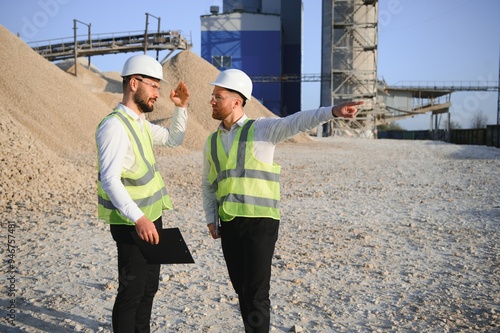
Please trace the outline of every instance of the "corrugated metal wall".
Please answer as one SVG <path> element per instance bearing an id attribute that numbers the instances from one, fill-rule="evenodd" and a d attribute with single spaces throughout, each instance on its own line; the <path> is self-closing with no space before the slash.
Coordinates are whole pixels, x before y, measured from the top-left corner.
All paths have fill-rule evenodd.
<path id="1" fill-rule="evenodd" d="M 243 70 L 250 76 L 281 76 L 281 26 L 280 17 L 276 15 L 268 15 L 235 12 L 201 17 L 201 57 L 213 64 L 213 58 L 222 56 L 230 58 L 230 62 L 217 67 L 221 70 L 229 68 L 235 68 Z M 273 112 L 278 113 L 281 107 L 280 103 L 281 91 L 280 83 L 254 83 L 253 95 L 257 98 L 269 109 Z"/>
<path id="2" fill-rule="evenodd" d="M 284 116 L 297 112 L 301 109 L 301 82 L 282 82 L 278 79 L 284 75 L 302 76 L 302 0 L 224 0 L 222 12 L 209 15 L 201 16 L 201 56 L 221 70 L 229 68 L 235 68 L 243 70 L 250 76 L 268 77 L 267 82 L 254 82 L 253 96 L 260 100 L 268 109 L 277 115 Z"/>

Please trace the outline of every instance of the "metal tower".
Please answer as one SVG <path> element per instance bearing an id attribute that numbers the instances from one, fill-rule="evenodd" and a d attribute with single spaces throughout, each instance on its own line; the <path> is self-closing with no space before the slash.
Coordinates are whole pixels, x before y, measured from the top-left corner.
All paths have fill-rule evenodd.
<path id="1" fill-rule="evenodd" d="M 322 5 L 322 76 L 329 76 L 330 80 L 321 82 L 321 105 L 327 105 L 338 104 L 345 101 L 356 100 L 365 100 L 365 105 L 354 120 L 334 120 L 333 125 L 334 130 L 352 135 L 363 135 L 371 131 L 375 125 L 375 106 L 378 83 L 377 78 L 378 13 L 378 0 L 323 0 Z M 328 128 L 323 128 L 328 132 Z"/>

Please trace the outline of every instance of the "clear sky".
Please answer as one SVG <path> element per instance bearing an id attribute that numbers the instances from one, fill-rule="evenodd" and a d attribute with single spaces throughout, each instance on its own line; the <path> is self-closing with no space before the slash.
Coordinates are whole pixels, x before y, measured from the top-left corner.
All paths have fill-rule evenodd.
<path id="1" fill-rule="evenodd" d="M 378 76 L 393 86 L 403 81 L 438 82 L 459 81 L 498 81 L 500 57 L 500 0 L 379 0 Z M 0 24 L 12 32 L 20 35 L 24 41 L 29 42 L 73 36 L 73 19 L 91 24 L 92 34 L 104 34 L 113 32 L 144 31 L 147 13 L 160 18 L 161 30 L 179 30 L 193 42 L 193 53 L 200 54 L 200 16 L 209 14 L 210 5 L 218 5 L 222 10 L 222 0 L 188 0 L 178 1 L 142 0 L 16 0 L 0 0 Z M 303 0 L 303 74 L 319 74 L 321 55 L 321 0 Z M 496 124 L 497 108 L 497 93 L 474 92 L 452 93 L 451 117 L 453 121 L 460 123 L 463 128 L 468 128 L 473 115 L 479 111 L 487 116 L 490 124 Z M 123 63 L 131 54 L 95 56 L 90 61 L 102 71 L 120 71 Z M 319 83 L 303 83 L 302 102 L 301 110 L 319 107 Z M 428 129 L 430 115 L 422 115 L 398 123 L 405 129 Z M 86 35 L 88 31 L 87 25 L 77 23 L 78 35 Z M 150 16 L 148 30 L 156 31 L 158 21 Z"/>

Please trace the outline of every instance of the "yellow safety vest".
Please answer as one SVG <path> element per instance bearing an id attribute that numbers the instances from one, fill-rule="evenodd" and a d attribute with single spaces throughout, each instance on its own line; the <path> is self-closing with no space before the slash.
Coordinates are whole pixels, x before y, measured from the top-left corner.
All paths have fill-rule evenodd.
<path id="1" fill-rule="evenodd" d="M 163 210 L 172 209 L 172 204 L 161 176 L 158 171 L 153 151 L 153 139 L 147 122 L 144 126 L 144 134 L 134 120 L 124 112 L 116 108 L 111 114 L 106 117 L 115 117 L 122 122 L 132 145 L 136 160 L 133 171 L 122 169 L 121 180 L 131 197 L 149 220 L 154 221 L 160 217 Z M 98 218 L 109 224 L 117 224 L 134 225 L 133 221 L 126 217 L 114 206 L 109 197 L 103 190 L 101 186 L 101 180 L 100 165 L 98 165 Z"/>
<path id="2" fill-rule="evenodd" d="M 266 217 L 280 220 L 280 214 L 279 204 L 280 198 L 280 185 L 279 180 L 281 167 L 275 163 L 269 164 L 257 160 L 254 154 L 254 120 L 248 119 L 238 131 L 228 156 L 225 152 L 218 131 L 212 134 L 207 141 L 208 157 L 210 164 L 210 169 L 208 177 L 216 194 L 218 203 L 218 213 L 221 221 L 232 221 L 236 216 L 245 217 Z"/>

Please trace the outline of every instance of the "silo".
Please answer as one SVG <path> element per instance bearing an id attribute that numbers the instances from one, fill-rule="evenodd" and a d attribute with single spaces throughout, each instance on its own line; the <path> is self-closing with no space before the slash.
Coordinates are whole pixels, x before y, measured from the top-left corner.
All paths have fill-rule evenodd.
<path id="1" fill-rule="evenodd" d="M 221 14 L 216 8 L 211 9 L 211 15 L 201 15 L 201 56 L 220 70 L 231 68 L 241 69 L 254 79 L 253 95 L 261 101 L 270 111 L 280 116 L 286 115 L 300 110 L 301 102 L 301 83 L 296 81 L 292 82 L 286 82 L 282 80 L 283 76 L 301 77 L 302 35 L 302 0 L 297 0 L 224 0 Z"/>
<path id="2" fill-rule="evenodd" d="M 261 11 L 261 0 L 224 0 L 223 3 L 223 11 L 226 12 L 235 12 L 239 11 L 242 12 L 242 11 L 250 13 L 260 13 Z"/>

